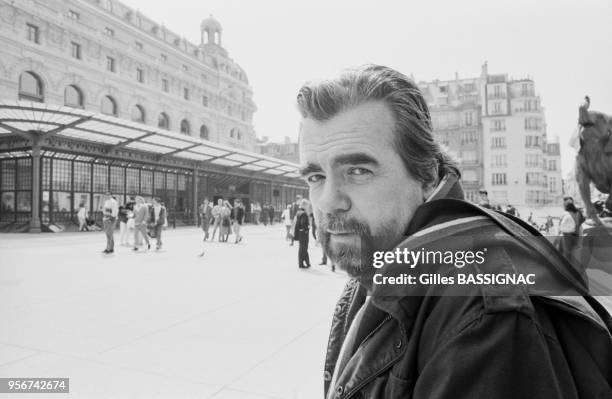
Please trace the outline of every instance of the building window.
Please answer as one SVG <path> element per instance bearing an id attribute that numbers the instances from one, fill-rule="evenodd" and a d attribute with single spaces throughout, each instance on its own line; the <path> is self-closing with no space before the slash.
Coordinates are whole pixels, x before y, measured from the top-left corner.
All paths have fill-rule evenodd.
<path id="1" fill-rule="evenodd" d="M 208 98 L 205 94 L 203 97 L 202 95 L 202 105 L 206 107 L 208 107 Z"/>
<path id="2" fill-rule="evenodd" d="M 189 71 L 188 70 L 188 69 L 187 65 L 183 64 L 182 66 L 182 70 L 185 72 Z"/>
<path id="3" fill-rule="evenodd" d="M 141 68 L 137 68 L 136 71 L 136 78 L 138 82 L 143 83 L 144 83 L 144 70 Z"/>
<path id="4" fill-rule="evenodd" d="M 235 130 L 233 127 L 230 131 L 230 138 L 235 138 Z"/>
<path id="5" fill-rule="evenodd" d="M 189 135 L 190 133 L 190 126 L 189 122 L 185 119 L 183 119 L 180 124 L 180 131 L 182 134 L 186 134 Z"/>
<path id="6" fill-rule="evenodd" d="M 504 137 L 492 137 L 491 140 L 491 148 L 505 148 L 506 146 L 506 138 Z"/>
<path id="7" fill-rule="evenodd" d="M 164 78 L 163 80 L 162 78 L 162 90 L 165 92 L 169 92 L 169 84 L 168 80 Z"/>
<path id="8" fill-rule="evenodd" d="M 465 125 L 467 126 L 471 126 L 473 123 L 473 113 L 471 112 L 466 112 L 465 115 Z"/>
<path id="9" fill-rule="evenodd" d="M 492 105 L 494 106 L 493 112 L 496 113 L 501 113 L 501 103 L 497 102 L 496 102 Z"/>
<path id="10" fill-rule="evenodd" d="M 64 105 L 77 108 L 83 108 L 84 103 L 82 91 L 75 85 L 70 85 L 66 87 L 64 95 Z"/>
<path id="11" fill-rule="evenodd" d="M 525 136 L 525 147 L 527 148 L 536 147 L 540 147 L 541 145 L 541 137 L 537 136 Z"/>
<path id="12" fill-rule="evenodd" d="M 139 50 L 143 50 L 143 44 L 140 42 L 136 41 L 135 44 L 136 48 Z"/>
<path id="13" fill-rule="evenodd" d="M 69 10 L 68 17 L 69 15 L 69 18 L 75 21 L 78 21 L 80 18 L 80 14 L 77 12 L 73 10 Z"/>
<path id="14" fill-rule="evenodd" d="M 101 107 L 101 111 L 103 114 L 115 116 L 117 115 L 117 106 L 115 101 L 112 97 L 108 96 L 105 96 L 102 100 Z"/>
<path id="15" fill-rule="evenodd" d="M 28 40 L 37 44 L 41 43 L 40 42 L 39 39 L 39 27 L 31 24 L 26 24 L 27 28 L 27 40 Z"/>
<path id="16" fill-rule="evenodd" d="M 39 102 L 44 102 L 44 91 L 42 82 L 40 78 L 35 74 L 28 71 L 21 74 L 19 80 L 19 100 L 23 100 Z"/>
<path id="17" fill-rule="evenodd" d="M 202 125 L 200 128 L 200 138 L 207 140 L 208 140 L 209 136 L 209 131 L 206 125 Z"/>
<path id="18" fill-rule="evenodd" d="M 162 53 L 160 56 L 161 61 L 165 63 L 166 61 L 167 63 L 167 55 Z"/>
<path id="19" fill-rule="evenodd" d="M 144 108 L 140 105 L 135 105 L 132 110 L 131 115 L 131 117 L 132 121 L 141 123 L 145 123 L 145 113 Z"/>
<path id="20" fill-rule="evenodd" d="M 72 58 L 79 59 L 80 61 L 81 57 L 81 45 L 77 43 L 73 42 L 71 42 L 71 54 Z"/>
<path id="21" fill-rule="evenodd" d="M 189 100 L 189 90 L 188 88 L 184 88 L 183 91 L 183 96 L 185 100 Z"/>
<path id="22" fill-rule="evenodd" d="M 170 128 L 170 124 L 168 115 L 165 113 L 163 112 L 159 114 L 158 121 L 158 127 L 164 129 L 169 130 Z"/>
<path id="23" fill-rule="evenodd" d="M 491 131 L 504 131 L 506 130 L 505 121 L 504 119 L 496 119 L 491 121 Z"/>
<path id="24" fill-rule="evenodd" d="M 113 29 L 106 27 L 105 28 L 104 32 L 106 36 L 110 37 L 114 37 L 115 33 Z"/>
<path id="25" fill-rule="evenodd" d="M 237 139 L 240 140 L 241 140 L 242 136 L 240 131 L 237 131 Z"/>
<path id="26" fill-rule="evenodd" d="M 492 176 L 492 185 L 506 185 L 506 173 L 493 173 Z"/>
<path id="27" fill-rule="evenodd" d="M 107 56 L 107 70 L 111 72 L 115 72 L 115 60 L 113 57 Z"/>
<path id="28" fill-rule="evenodd" d="M 492 162 L 491 166 L 494 167 L 507 167 L 506 154 L 497 154 L 492 156 Z"/>

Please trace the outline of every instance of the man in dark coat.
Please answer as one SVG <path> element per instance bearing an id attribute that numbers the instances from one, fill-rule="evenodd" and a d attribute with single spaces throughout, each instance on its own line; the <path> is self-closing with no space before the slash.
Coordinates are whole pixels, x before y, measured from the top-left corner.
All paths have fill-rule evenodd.
<path id="1" fill-rule="evenodd" d="M 296 219 L 294 231 L 294 237 L 298 240 L 299 244 L 298 257 L 298 262 L 299 268 L 307 268 L 311 267 L 308 251 L 309 239 L 309 217 L 303 208 L 299 208 L 296 215 Z"/>
<path id="2" fill-rule="evenodd" d="M 335 308 L 324 365 L 325 395 L 326 399 L 371 398 L 608 398 L 612 396 L 612 319 L 600 303 L 590 296 L 585 275 L 568 263 L 549 242 L 521 220 L 464 201 L 457 166 L 434 139 L 427 103 L 417 87 L 409 78 L 391 68 L 372 65 L 344 72 L 340 78 L 305 84 L 297 96 L 302 119 L 300 126 L 300 172 L 307 182 L 322 245 L 328 257 L 351 277 Z M 610 295 L 610 287 L 596 287 L 605 295 Z"/>

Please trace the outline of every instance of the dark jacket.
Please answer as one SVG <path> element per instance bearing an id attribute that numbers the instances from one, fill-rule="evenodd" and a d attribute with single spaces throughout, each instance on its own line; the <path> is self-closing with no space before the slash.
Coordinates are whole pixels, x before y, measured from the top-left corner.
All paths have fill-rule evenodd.
<path id="1" fill-rule="evenodd" d="M 428 285 L 415 288 L 408 285 L 375 285 L 368 298 L 364 286 L 355 279 L 350 279 L 335 309 L 324 368 L 326 398 L 609 398 L 612 393 L 612 321 L 604 309 L 586 293 L 586 284 L 580 272 L 574 269 L 546 242 L 515 237 L 514 233 L 521 231 L 527 237 L 537 234 L 519 221 L 456 199 L 442 199 L 462 197 L 459 186 L 451 178 L 436 197 L 418 208 L 406 232 L 407 238 L 398 248 L 465 250 L 487 247 L 486 261 L 478 267 L 478 272 L 535 272 L 538 278 L 548 282 L 552 292 L 567 295 L 555 297 L 528 292 L 524 287 L 513 285 L 486 286 Z M 428 272 L 452 274 L 469 270 L 437 265 L 424 265 Z M 406 265 L 390 264 L 379 270 L 385 276 L 397 276 L 406 271 Z"/>
<path id="2" fill-rule="evenodd" d="M 157 220 L 155 220 L 155 208 L 154 206 L 150 206 L 150 215 L 149 219 L 151 224 L 154 226 L 163 226 L 166 222 L 167 212 L 165 206 L 161 206 Z"/>
<path id="3" fill-rule="evenodd" d="M 308 238 L 309 228 L 309 216 L 303 210 L 299 210 L 296 215 L 296 220 L 294 230 L 294 239 L 298 240 L 305 234 Z"/>

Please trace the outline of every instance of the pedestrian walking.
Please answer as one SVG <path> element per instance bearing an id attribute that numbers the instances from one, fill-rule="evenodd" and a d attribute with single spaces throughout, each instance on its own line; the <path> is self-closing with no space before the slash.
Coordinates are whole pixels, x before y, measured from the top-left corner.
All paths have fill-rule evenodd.
<path id="1" fill-rule="evenodd" d="M 286 239 L 287 241 L 292 239 L 292 234 L 291 229 L 293 222 L 291 215 L 291 209 L 292 205 L 288 204 L 286 208 L 283 212 L 281 216 L 281 219 L 284 224 L 286 228 Z"/>
<path id="2" fill-rule="evenodd" d="M 219 228 L 220 231 L 221 223 L 221 215 L 223 207 L 223 201 L 221 198 L 217 200 L 217 205 L 214 206 L 212 210 L 212 215 L 214 219 L 214 222 L 213 229 L 211 237 L 211 241 L 214 240 L 215 233 L 216 233 Z M 221 235 L 219 230 L 218 242 L 222 241 L 221 240 Z"/>
<path id="3" fill-rule="evenodd" d="M 262 209 L 260 203 L 257 201 L 251 205 L 252 219 L 254 224 L 257 225 L 259 224 L 261 215 L 261 211 Z"/>
<path id="4" fill-rule="evenodd" d="M 151 218 L 154 235 L 156 239 L 156 250 L 160 250 L 162 247 L 162 232 L 163 228 L 167 226 L 167 211 L 165 207 L 161 202 L 160 198 L 156 197 L 153 200 L 153 205 L 151 209 L 153 214 Z"/>
<path id="5" fill-rule="evenodd" d="M 220 233 L 219 237 L 221 242 L 227 242 L 229 235 L 231 231 L 231 221 L 230 217 L 231 215 L 231 211 L 230 206 L 228 201 L 223 201 L 220 213 Z"/>
<path id="6" fill-rule="evenodd" d="M 147 233 L 147 224 L 149 220 L 149 215 L 150 215 L 148 206 L 146 205 L 143 197 L 137 195 L 136 199 L 136 203 L 134 207 L 134 215 L 133 219 L 134 223 L 134 244 L 133 251 L 138 251 L 139 250 L 138 246 L 143 238 L 146 243 L 146 248 L 150 250 L 150 244 L 149 237 Z"/>
<path id="7" fill-rule="evenodd" d="M 299 209 L 296 215 L 296 220 L 294 232 L 294 237 L 298 240 L 299 244 L 298 257 L 298 264 L 299 268 L 307 268 L 311 267 L 308 251 L 309 237 L 309 218 L 307 214 L 303 208 L 299 208 Z"/>
<path id="8" fill-rule="evenodd" d="M 270 224 L 271 227 L 274 224 L 275 210 L 272 204 L 269 204 L 268 207 L 268 212 Z"/>
<path id="9" fill-rule="evenodd" d="M 119 207 L 117 202 L 110 191 L 107 191 L 104 196 L 105 200 L 103 204 L 103 229 L 105 233 L 106 237 L 106 249 L 102 252 L 106 254 L 114 252 L 114 232 L 115 226 L 119 211 Z"/>
<path id="10" fill-rule="evenodd" d="M 241 228 L 244 221 L 245 216 L 245 212 L 244 207 L 240 199 L 236 199 L 234 208 L 231 211 L 231 218 L 234 231 L 235 239 L 236 244 L 242 241 Z"/>
<path id="11" fill-rule="evenodd" d="M 128 242 L 128 230 L 127 226 L 128 218 L 128 211 L 125 205 L 120 205 L 118 209 L 118 218 L 120 230 L 120 245 L 125 246 L 129 245 Z"/>
<path id="12" fill-rule="evenodd" d="M 209 237 L 209 229 L 212 217 L 212 207 L 207 197 L 203 201 L 199 208 L 199 211 L 201 227 L 204 233 L 204 237 L 203 241 L 206 241 Z"/>
<path id="13" fill-rule="evenodd" d="M 77 213 L 77 217 L 79 225 L 79 232 L 82 231 L 89 231 L 87 224 L 87 215 L 88 213 L 84 203 L 80 203 L 78 212 Z"/>

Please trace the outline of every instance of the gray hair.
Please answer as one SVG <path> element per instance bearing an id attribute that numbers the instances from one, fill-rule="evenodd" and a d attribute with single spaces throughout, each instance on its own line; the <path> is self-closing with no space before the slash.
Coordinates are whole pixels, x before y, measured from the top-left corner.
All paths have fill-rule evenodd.
<path id="1" fill-rule="evenodd" d="M 427 185 L 433 185 L 443 176 L 449 173 L 461 176 L 456 164 L 433 138 L 431 119 L 426 102 L 421 92 L 413 81 L 399 72 L 388 67 L 376 65 L 366 65 L 358 68 L 346 70 L 337 78 L 320 82 L 306 82 L 299 91 L 297 98 L 298 107 L 303 118 L 311 118 L 318 121 L 326 121 L 345 110 L 370 101 L 381 100 L 389 106 L 395 121 L 396 143 L 397 150 L 408 172 L 418 180 Z"/>

